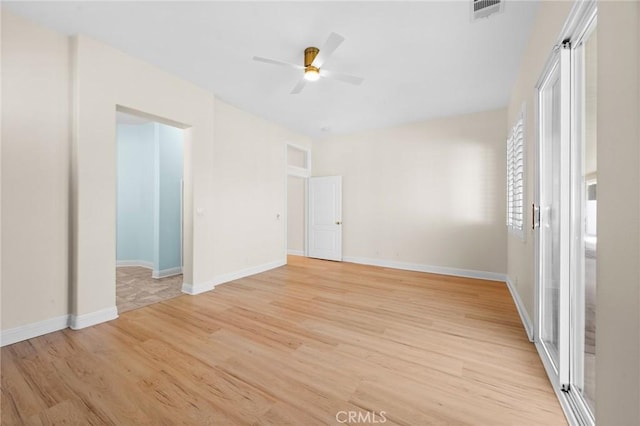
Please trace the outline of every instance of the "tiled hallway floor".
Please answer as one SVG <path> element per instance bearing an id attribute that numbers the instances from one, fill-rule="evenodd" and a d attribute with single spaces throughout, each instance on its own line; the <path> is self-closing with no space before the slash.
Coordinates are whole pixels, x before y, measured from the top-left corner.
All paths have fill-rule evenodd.
<path id="1" fill-rule="evenodd" d="M 182 274 L 160 279 L 154 279 L 151 275 L 151 270 L 143 267 L 118 267 L 116 271 L 116 302 L 119 313 L 121 313 L 166 300 L 179 296 L 183 294 L 181 290 L 183 279 Z"/>

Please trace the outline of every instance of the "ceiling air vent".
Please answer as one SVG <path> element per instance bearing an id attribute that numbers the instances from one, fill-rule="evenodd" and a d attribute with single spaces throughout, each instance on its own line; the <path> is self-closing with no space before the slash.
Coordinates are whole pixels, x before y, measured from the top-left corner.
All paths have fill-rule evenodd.
<path id="1" fill-rule="evenodd" d="M 501 12 L 503 10 L 504 0 L 472 0 L 472 21 L 487 17 L 495 13 Z"/>

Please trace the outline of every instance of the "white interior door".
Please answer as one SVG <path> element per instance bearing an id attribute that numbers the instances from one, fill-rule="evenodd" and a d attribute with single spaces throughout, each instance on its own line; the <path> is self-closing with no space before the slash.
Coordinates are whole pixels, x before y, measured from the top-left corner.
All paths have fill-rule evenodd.
<path id="1" fill-rule="evenodd" d="M 309 177 L 309 186 L 308 253 L 309 257 L 338 261 L 342 261 L 342 176 L 329 176 L 325 177 Z"/>

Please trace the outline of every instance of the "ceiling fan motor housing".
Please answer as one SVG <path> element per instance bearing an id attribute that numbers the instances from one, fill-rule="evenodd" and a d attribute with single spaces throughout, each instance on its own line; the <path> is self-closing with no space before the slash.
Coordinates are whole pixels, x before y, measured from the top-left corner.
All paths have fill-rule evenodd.
<path id="1" fill-rule="evenodd" d="M 319 49 L 315 47 L 309 47 L 305 49 L 304 54 L 304 64 L 305 68 L 310 67 L 313 61 L 319 52 Z"/>

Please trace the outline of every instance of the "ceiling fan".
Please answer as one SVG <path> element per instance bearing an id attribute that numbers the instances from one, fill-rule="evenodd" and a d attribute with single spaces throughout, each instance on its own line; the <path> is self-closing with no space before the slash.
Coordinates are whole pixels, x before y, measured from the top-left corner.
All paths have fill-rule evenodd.
<path id="1" fill-rule="evenodd" d="M 254 56 L 253 60 L 266 63 L 291 67 L 304 71 L 303 77 L 292 90 L 291 94 L 299 94 L 305 86 L 307 82 L 313 81 L 317 81 L 320 77 L 333 79 L 352 84 L 357 85 L 361 84 L 363 80 L 362 78 L 330 71 L 322 68 L 323 65 L 329 57 L 340 45 L 345 38 L 335 33 L 331 33 L 321 49 L 314 47 L 307 47 L 304 51 L 304 66 L 262 57 Z"/>

